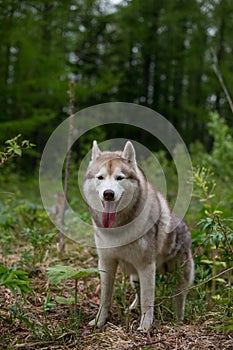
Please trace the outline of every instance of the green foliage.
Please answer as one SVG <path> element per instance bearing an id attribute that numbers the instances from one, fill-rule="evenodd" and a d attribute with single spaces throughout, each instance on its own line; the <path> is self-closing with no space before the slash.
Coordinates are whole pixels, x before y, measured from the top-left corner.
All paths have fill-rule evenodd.
<path id="1" fill-rule="evenodd" d="M 10 159 L 17 156 L 22 156 L 22 151 L 25 150 L 30 149 L 35 146 L 34 144 L 29 142 L 29 140 L 26 140 L 20 141 L 21 134 L 20 134 L 15 137 L 6 141 L 5 142 L 6 145 L 2 152 L 0 152 L 0 166 L 1 166 Z"/>
<path id="2" fill-rule="evenodd" d="M 233 138 L 230 129 L 226 123 L 227 122 L 216 113 L 210 113 L 210 120 L 208 124 L 208 129 L 211 136 L 212 136 L 214 141 L 211 153 L 207 158 L 207 162 L 214 172 L 222 181 L 227 182 L 231 181 L 232 177 L 233 161 L 232 153 L 233 155 Z"/>
<path id="3" fill-rule="evenodd" d="M 99 273 L 99 270 L 98 270 L 94 268 L 82 268 L 76 271 L 73 267 L 69 266 L 57 265 L 52 267 L 47 268 L 47 275 L 51 282 L 57 285 L 61 283 L 61 282 L 69 279 L 73 279 L 75 282 L 75 289 L 74 296 L 67 298 L 59 296 L 56 297 L 56 299 L 57 303 L 62 304 L 74 304 L 76 305 L 78 300 L 77 287 L 77 280 L 88 276 L 95 273 Z M 72 291 L 70 291 L 71 296 L 72 295 Z"/>
<path id="4" fill-rule="evenodd" d="M 57 266 L 49 267 L 47 270 L 47 274 L 49 279 L 55 284 L 59 284 L 63 281 L 68 279 L 72 279 L 77 280 L 88 276 L 95 273 L 99 273 L 99 270 L 92 268 L 84 269 L 82 268 L 78 270 L 76 270 L 70 266 L 56 265 Z"/>
<path id="5" fill-rule="evenodd" d="M 195 169 L 193 178 L 194 180 L 194 196 L 199 202 L 199 213 L 198 230 L 193 230 L 193 241 L 198 253 L 196 257 L 196 277 L 199 284 L 198 291 L 202 298 L 208 302 L 209 307 L 217 304 L 217 308 L 216 317 L 219 317 L 223 309 L 231 310 L 220 327 L 223 329 L 232 330 L 230 319 L 232 318 L 232 281 L 233 277 L 232 258 L 233 251 L 232 247 L 233 241 L 233 233 L 232 218 L 227 216 L 227 212 L 218 207 L 218 203 L 216 203 L 216 195 L 218 196 L 219 187 L 217 186 L 221 183 L 221 191 L 228 191 L 228 184 L 223 184 L 222 179 L 228 174 L 228 167 L 222 164 L 222 172 L 219 180 L 219 174 L 214 174 L 213 172 L 215 165 L 210 163 L 209 169 L 203 168 L 199 168 Z M 215 142 L 215 138 L 213 152 L 218 154 L 218 148 L 222 148 L 221 143 Z M 219 128 L 220 131 L 216 137 L 216 140 L 221 136 L 225 128 Z M 225 161 L 219 157 L 218 164 Z M 204 155 L 204 158 L 210 159 L 210 155 Z M 221 204 L 226 207 L 227 202 Z M 212 124 L 216 129 L 218 125 Z"/>
<path id="6" fill-rule="evenodd" d="M 208 132 L 208 136 L 211 136 L 212 141 L 211 144 L 210 151 L 206 152 L 205 148 L 204 148 L 202 143 L 200 143 L 200 140 L 190 146 L 190 148 L 192 159 L 195 165 L 205 165 L 211 168 L 218 177 L 222 176 L 220 171 L 219 166 L 224 165 L 222 173 L 228 172 L 227 166 L 232 164 L 232 160 L 230 156 L 232 151 L 233 143 L 232 132 L 232 128 L 228 126 L 227 122 L 224 118 L 220 117 L 219 112 L 210 112 L 208 116 L 207 122 Z"/>
<path id="7" fill-rule="evenodd" d="M 29 228 L 25 228 L 23 235 L 26 239 L 29 244 L 30 244 L 29 248 L 25 250 L 22 254 L 20 259 L 19 264 L 22 264 L 26 269 L 30 266 L 32 270 L 35 269 L 37 264 L 41 264 L 42 263 L 49 248 L 52 244 L 54 240 L 55 234 L 54 232 L 45 233 L 41 233 L 37 227 L 35 227 L 31 229 Z"/>
<path id="8" fill-rule="evenodd" d="M 30 272 L 35 271 L 38 267 L 38 265 L 44 262 L 54 241 L 56 230 L 48 218 L 46 211 L 41 206 L 28 201 L 19 200 L 13 196 L 5 199 L 0 209 L 0 234 L 1 252 L 5 260 L 10 256 L 19 245 L 24 245 L 17 262 L 16 263 L 17 266 Z"/>
<path id="9" fill-rule="evenodd" d="M 2 318 L 5 322 L 9 323 L 13 323 L 16 319 L 16 321 L 20 321 L 29 328 L 34 329 L 34 323 L 27 317 L 22 313 L 22 308 L 19 302 L 17 305 L 13 305 L 6 309 L 6 310 L 3 308 L 4 311 L 6 311 L 7 310 L 9 314 L 9 317 L 5 317 L 1 315 L 0 318 Z"/>
<path id="10" fill-rule="evenodd" d="M 46 296 L 43 306 L 43 309 L 45 313 L 56 307 L 56 303 L 52 300 L 52 297 L 50 293 L 47 293 Z"/>
<path id="11" fill-rule="evenodd" d="M 25 294 L 31 292 L 30 284 L 30 280 L 28 279 L 27 274 L 25 271 L 19 270 L 14 268 L 10 269 L 2 265 L 0 265 L 0 286 L 4 286 L 5 288 L 9 288 L 14 295 L 15 296 L 16 296 L 18 292 L 21 296 L 25 297 Z"/>
<path id="12" fill-rule="evenodd" d="M 209 188 L 208 190 L 211 197 L 212 206 L 216 206 L 220 211 L 224 210 L 227 215 L 230 214 L 229 205 L 232 201 L 233 195 L 233 190 L 232 186 L 226 186 L 230 182 L 233 163 L 232 157 L 233 151 L 233 147 L 232 130 L 227 125 L 226 121 L 216 113 L 211 113 L 209 118 L 208 127 L 209 132 L 213 139 L 213 143 L 211 151 L 207 153 L 199 143 L 191 146 L 191 156 L 195 170 L 194 173 L 194 183 L 195 187 L 194 196 L 198 196 L 198 191 L 202 193 L 202 198 L 207 204 L 208 200 L 203 192 L 204 188 L 201 189 L 201 185 L 205 187 L 205 178 L 207 179 Z M 199 183 L 200 179 L 203 183 Z"/>
<path id="13" fill-rule="evenodd" d="M 216 182 L 213 178 L 213 174 L 210 170 L 203 167 L 201 168 L 194 168 L 193 175 L 193 182 L 195 187 L 194 188 L 193 197 L 198 198 L 200 202 L 204 203 L 206 208 L 207 207 L 211 205 L 210 204 L 211 199 L 215 197 L 214 191 L 216 186 Z"/>

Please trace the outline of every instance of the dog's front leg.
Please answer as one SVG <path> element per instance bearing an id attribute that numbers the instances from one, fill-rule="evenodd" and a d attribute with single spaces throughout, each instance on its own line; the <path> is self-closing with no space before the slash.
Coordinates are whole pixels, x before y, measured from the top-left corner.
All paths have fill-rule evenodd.
<path id="1" fill-rule="evenodd" d="M 141 313 L 141 319 L 140 323 L 139 330 L 145 332 L 149 331 L 150 328 L 153 322 L 154 306 L 155 283 L 155 276 L 156 268 L 155 263 L 151 263 L 147 265 L 142 269 L 139 269 L 138 271 L 140 283 L 140 291 Z"/>
<path id="2" fill-rule="evenodd" d="M 111 305 L 113 289 L 116 270 L 117 266 L 117 262 L 114 260 L 109 260 L 111 259 L 104 260 L 100 259 L 99 262 L 99 266 L 101 278 L 101 300 L 99 309 L 95 319 L 90 322 L 89 325 L 93 326 L 102 327 L 106 322 L 107 321 Z"/>

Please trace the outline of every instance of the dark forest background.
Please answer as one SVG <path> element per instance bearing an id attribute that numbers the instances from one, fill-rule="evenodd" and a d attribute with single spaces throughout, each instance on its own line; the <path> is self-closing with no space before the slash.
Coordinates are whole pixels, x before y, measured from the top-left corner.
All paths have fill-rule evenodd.
<path id="1" fill-rule="evenodd" d="M 198 140 L 209 150 L 213 142 L 206 129 L 210 111 L 218 111 L 227 124 L 232 125 L 232 118 L 227 100 L 213 69 L 214 53 L 227 88 L 231 90 L 233 82 L 232 37 L 233 2 L 229 0 L 170 0 L 158 1 L 124 0 L 117 5 L 109 0 L 65 0 L 61 1 L 35 0 L 0 0 L 0 35 L 1 39 L 0 52 L 0 143 L 19 134 L 35 143 L 37 147 L 27 153 L 26 159 L 29 167 L 35 168 L 38 164 L 42 150 L 48 138 L 57 125 L 69 115 L 69 97 L 67 93 L 69 81 L 75 81 L 75 111 L 100 103 L 112 101 L 124 101 L 145 105 L 159 112 L 173 124 L 181 134 L 188 146 Z M 109 137 L 129 137 L 129 129 L 117 126 L 107 131 Z M 143 142 L 144 135 L 130 130 L 130 138 Z M 149 140 L 149 146 L 153 149 L 153 142 Z M 86 142 L 84 137 L 81 141 L 81 146 Z M 107 137 L 103 130 L 102 137 Z"/>

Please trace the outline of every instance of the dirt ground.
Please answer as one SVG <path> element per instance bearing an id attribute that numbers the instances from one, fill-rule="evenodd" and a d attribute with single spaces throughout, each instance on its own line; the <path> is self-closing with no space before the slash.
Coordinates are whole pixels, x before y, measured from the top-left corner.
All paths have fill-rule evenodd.
<path id="1" fill-rule="evenodd" d="M 226 335 L 214 332 L 210 332 L 200 327 L 187 325 L 176 327 L 170 327 L 166 325 L 155 331 L 153 335 L 142 335 L 137 332 L 130 332 L 126 333 L 123 328 L 109 323 L 102 332 L 94 332 L 88 328 L 79 329 L 80 333 L 78 340 L 74 338 L 74 331 L 68 331 L 53 340 L 32 340 L 28 331 L 21 326 L 15 327 L 5 327 L 1 324 L 1 349 L 58 349 L 62 350 L 68 349 L 91 350 L 100 350 L 104 349 L 123 350 L 132 349 L 130 350 L 151 349 L 163 350 L 161 349 L 171 350 L 175 349 L 180 350 L 196 349 L 194 350 L 213 349 L 220 350 L 233 349 L 233 334 Z"/>
<path id="2" fill-rule="evenodd" d="M 221 318 L 216 323 L 216 317 L 199 315 L 196 320 L 188 320 L 183 324 L 174 324 L 171 320 L 155 321 L 154 327 L 149 334 L 142 334 L 137 330 L 139 319 L 139 313 L 135 312 L 127 322 L 124 311 L 120 310 L 118 305 L 113 303 L 112 311 L 109 323 L 102 330 L 90 328 L 87 323 L 96 315 L 98 307 L 100 291 L 100 283 L 98 274 L 78 281 L 78 305 L 74 306 L 54 303 L 57 296 L 69 297 L 74 289 L 74 281 L 68 280 L 57 286 L 50 284 L 46 275 L 47 264 L 43 266 L 41 264 L 30 278 L 32 282 L 32 293 L 28 294 L 26 302 L 19 296 L 15 298 L 10 291 L 4 287 L 0 287 L 0 349 L 32 349 L 50 350 L 55 349 L 68 350 L 147 350 L 151 349 L 162 350 L 204 350 L 227 350 L 233 350 L 233 332 L 224 333 L 216 331 L 216 326 L 221 325 Z M 95 267 L 97 263 L 95 255 L 86 250 L 73 257 L 71 255 L 61 263 L 65 265 L 72 265 L 76 268 L 83 267 Z M 50 261 L 49 265 L 56 263 L 56 261 Z"/>
<path id="3" fill-rule="evenodd" d="M 42 292 L 45 281 L 40 278 L 37 283 L 40 293 L 36 290 L 26 306 L 19 313 L 34 322 L 33 330 L 19 318 L 12 319 L 11 323 L 0 319 L 0 339 L 1 349 L 49 349 L 70 350 L 74 349 L 83 350 L 127 350 L 153 349 L 162 350 L 186 350 L 190 349 L 201 350 L 214 349 L 218 350 L 233 349 L 233 332 L 226 334 L 220 333 L 210 329 L 209 322 L 198 325 L 189 324 L 175 325 L 171 326 L 165 323 L 154 327 L 150 334 L 144 335 L 137 331 L 138 321 L 138 315 L 135 315 L 135 319 L 130 322 L 127 331 L 125 325 L 118 318 L 116 309 L 112 316 L 112 323 L 108 323 L 102 330 L 94 330 L 87 325 L 89 321 L 96 312 L 97 307 L 96 302 L 98 301 L 94 293 L 88 293 L 83 295 L 82 306 L 82 317 L 79 309 L 76 310 L 75 317 L 72 319 L 70 311 L 71 306 L 67 305 L 60 305 L 45 314 L 43 309 L 45 294 L 45 290 Z M 10 292 L 5 289 L 0 289 L 0 296 L 1 307 L 8 306 L 12 303 L 12 297 Z M 1 311 L 1 316 L 5 316 L 10 317 L 9 312 L 5 314 Z M 84 286 L 80 283 L 79 287 L 80 293 Z"/>

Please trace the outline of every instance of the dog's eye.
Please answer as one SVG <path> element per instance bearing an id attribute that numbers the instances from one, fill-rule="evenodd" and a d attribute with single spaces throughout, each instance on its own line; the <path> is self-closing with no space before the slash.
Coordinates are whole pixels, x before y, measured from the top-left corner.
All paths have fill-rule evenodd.
<path id="1" fill-rule="evenodd" d="M 124 176 L 117 176 L 116 179 L 118 181 L 120 181 L 124 179 Z"/>
<path id="2" fill-rule="evenodd" d="M 104 178 L 104 177 L 100 175 L 101 176 L 97 176 L 98 181 L 99 180 L 103 180 Z"/>

